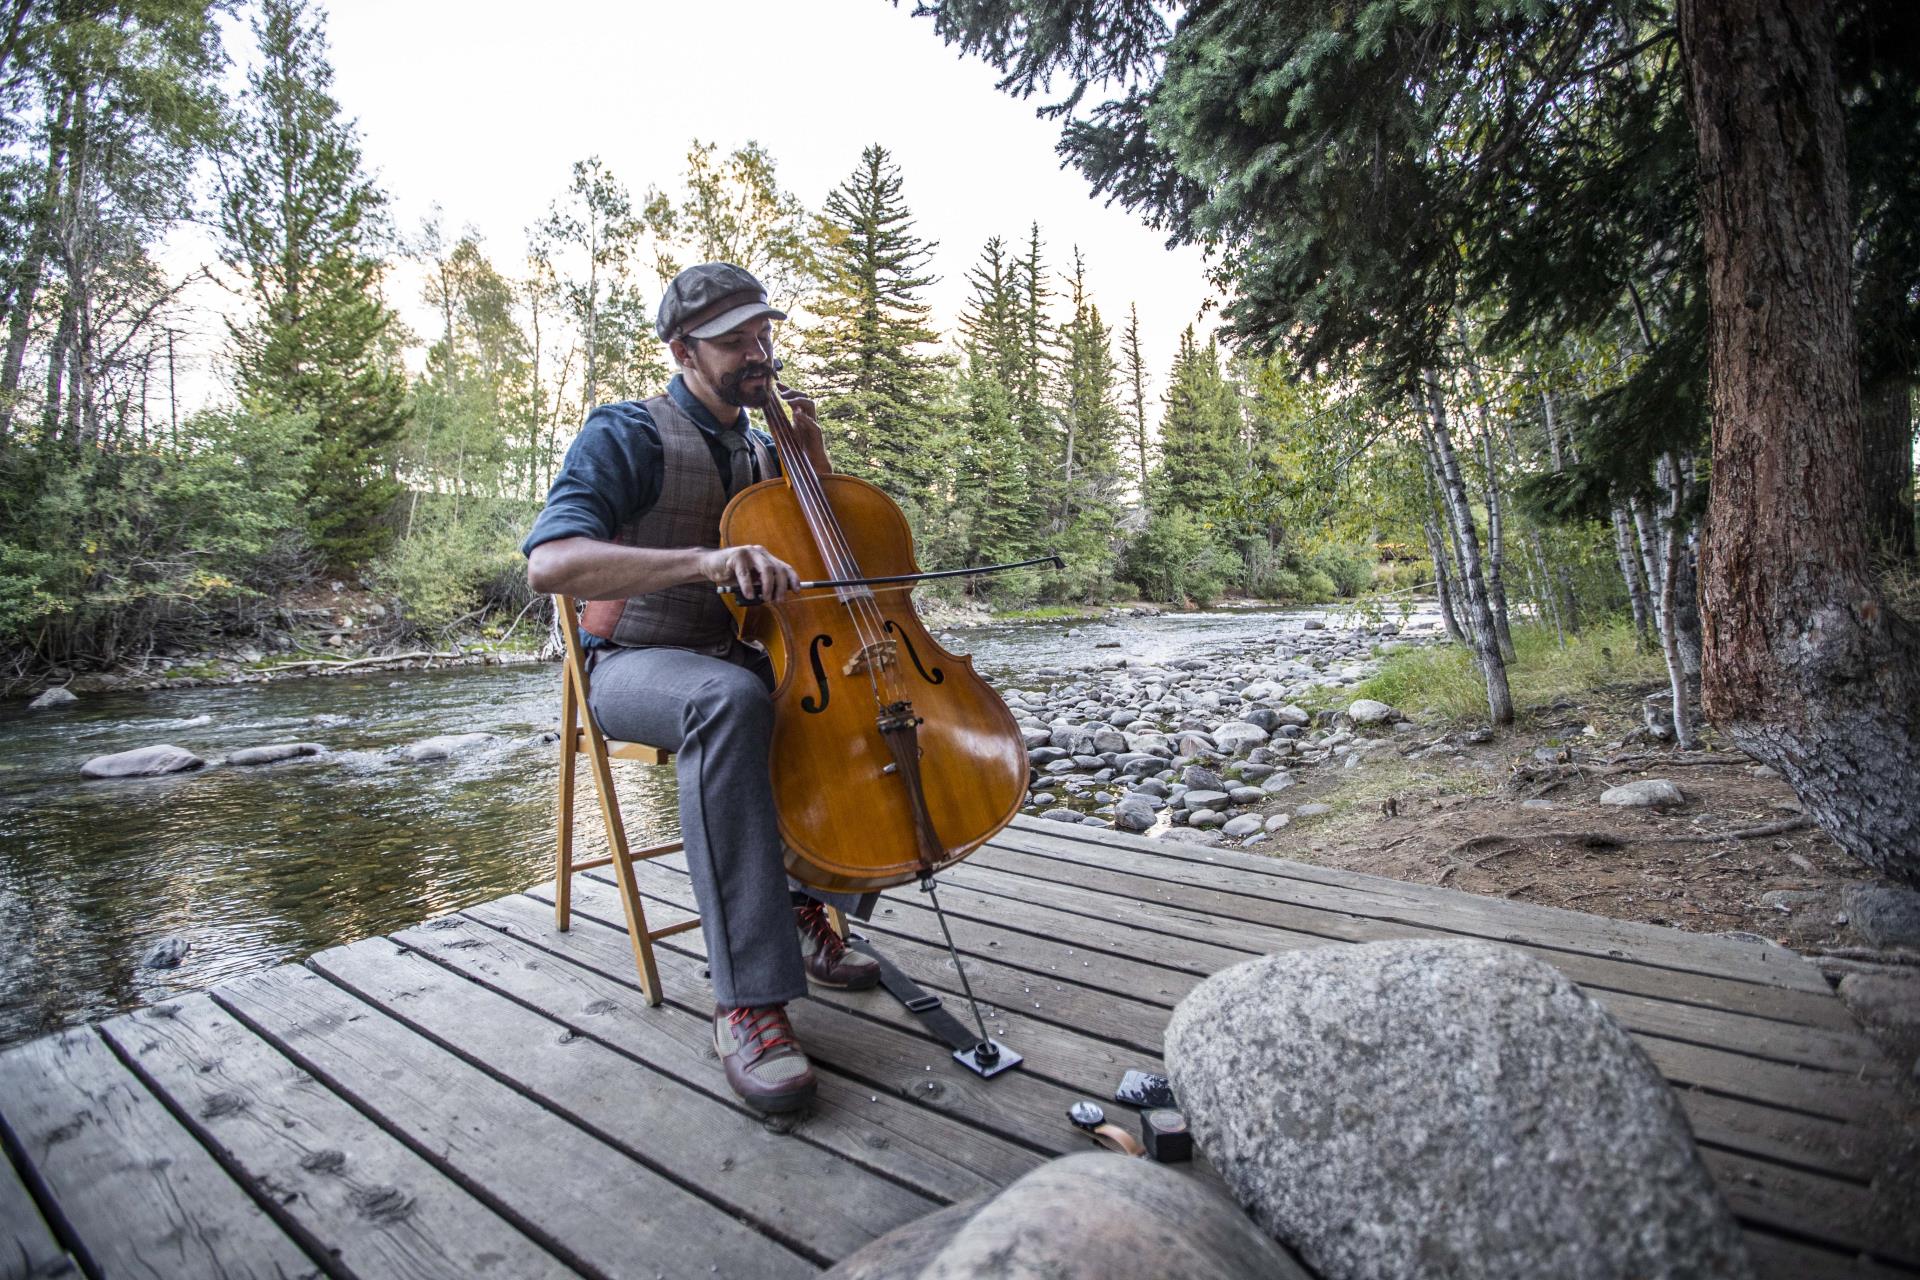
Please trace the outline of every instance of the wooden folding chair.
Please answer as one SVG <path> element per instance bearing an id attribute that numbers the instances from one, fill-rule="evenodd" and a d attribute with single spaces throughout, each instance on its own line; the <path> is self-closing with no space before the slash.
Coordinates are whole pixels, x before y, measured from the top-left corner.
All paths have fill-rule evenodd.
<path id="1" fill-rule="evenodd" d="M 554 596 L 565 644 L 561 714 L 559 802 L 555 895 L 556 925 L 563 932 L 570 927 L 571 885 L 573 873 L 613 865 L 642 988 L 649 1005 L 659 1005 L 663 997 L 652 945 L 659 939 L 699 926 L 698 917 L 659 929 L 649 929 L 633 872 L 633 862 L 680 851 L 684 843 L 677 841 L 630 851 L 611 771 L 611 759 L 633 760 L 661 766 L 673 758 L 668 750 L 647 744 L 606 739 L 594 720 L 588 705 L 588 683 L 575 604 L 570 597 Z M 608 838 L 609 855 L 575 861 L 572 856 L 575 768 L 578 754 L 588 757 Z"/>

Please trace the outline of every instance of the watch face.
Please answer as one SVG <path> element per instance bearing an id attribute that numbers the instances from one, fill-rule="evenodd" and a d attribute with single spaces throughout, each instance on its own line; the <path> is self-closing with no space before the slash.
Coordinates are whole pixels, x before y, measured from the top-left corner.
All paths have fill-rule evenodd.
<path id="1" fill-rule="evenodd" d="M 1097 1104 L 1091 1101 L 1081 1100 L 1071 1105 L 1068 1114 L 1071 1121 L 1077 1126 L 1090 1129 L 1096 1127 L 1104 1122 L 1104 1110 Z"/>

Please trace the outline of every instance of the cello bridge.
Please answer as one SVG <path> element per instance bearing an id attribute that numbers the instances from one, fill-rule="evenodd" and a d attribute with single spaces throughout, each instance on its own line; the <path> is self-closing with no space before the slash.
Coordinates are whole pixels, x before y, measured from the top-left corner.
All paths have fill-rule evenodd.
<path id="1" fill-rule="evenodd" d="M 897 665 L 898 645 L 894 640 L 885 640 L 868 644 L 847 661 L 843 669 L 844 674 L 850 677 L 863 674 L 870 670 L 889 670 Z"/>

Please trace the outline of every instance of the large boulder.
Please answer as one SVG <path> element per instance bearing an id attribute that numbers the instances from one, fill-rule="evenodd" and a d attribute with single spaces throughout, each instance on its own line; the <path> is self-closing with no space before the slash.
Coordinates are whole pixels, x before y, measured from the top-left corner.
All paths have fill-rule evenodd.
<path id="1" fill-rule="evenodd" d="M 1156 814 L 1148 798 L 1142 794 L 1130 793 L 1115 804 L 1111 821 L 1115 827 L 1126 831 L 1141 832 L 1149 830 L 1156 822 Z"/>
<path id="2" fill-rule="evenodd" d="M 89 779 L 120 779 L 156 776 L 204 768 L 205 761 L 191 752 L 170 744 L 160 744 L 96 757 L 88 760 L 81 767 L 81 777 Z"/>
<path id="3" fill-rule="evenodd" d="M 1205 1182 L 1150 1161 L 1089 1152 L 1057 1159 L 1026 1174 L 992 1197 L 953 1206 L 908 1224 L 864 1246 L 825 1274 L 833 1280 L 1158 1280 L 1168 1276 L 1308 1280 L 1307 1274 L 1225 1197 Z"/>
<path id="4" fill-rule="evenodd" d="M 1316 948 L 1254 960 L 1215 974 L 1179 1003 L 1166 1034 L 1168 1071 L 1199 1144 L 1255 1218 L 1325 1280 L 1427 1276 L 1580 1280 L 1749 1276 L 1738 1228 L 1701 1161 L 1673 1092 L 1632 1041 L 1597 1005 L 1550 966 L 1517 951 L 1478 941 L 1416 941 Z"/>
<path id="5" fill-rule="evenodd" d="M 1902 947 L 1920 949 L 1920 890 L 1891 885 L 1857 884 L 1846 888 L 1842 898 L 1852 925 L 1872 946 L 1885 948 Z"/>
<path id="6" fill-rule="evenodd" d="M 29 709 L 47 709 L 74 704 L 79 700 L 68 688 L 55 686 L 45 690 L 27 704 Z"/>

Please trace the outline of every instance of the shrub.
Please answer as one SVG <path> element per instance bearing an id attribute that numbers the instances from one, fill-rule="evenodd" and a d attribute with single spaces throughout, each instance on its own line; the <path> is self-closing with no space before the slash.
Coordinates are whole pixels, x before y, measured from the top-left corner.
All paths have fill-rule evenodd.
<path id="1" fill-rule="evenodd" d="M 1239 568 L 1238 559 L 1216 543 L 1209 528 L 1189 512 L 1177 509 L 1153 514 L 1144 528 L 1128 546 L 1122 560 L 1121 575 L 1136 586 L 1144 598 L 1173 603 L 1190 599 L 1202 606 L 1217 597 Z"/>

